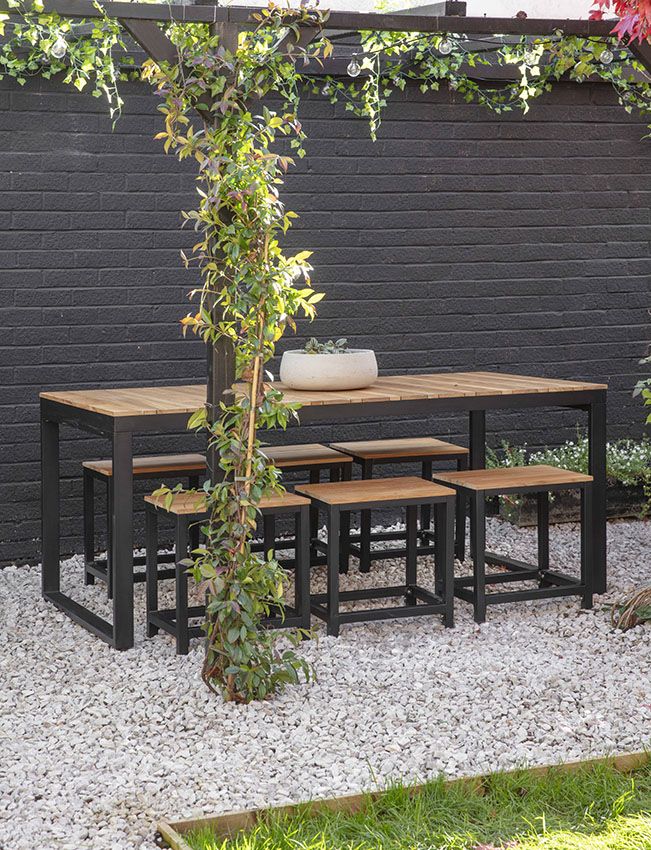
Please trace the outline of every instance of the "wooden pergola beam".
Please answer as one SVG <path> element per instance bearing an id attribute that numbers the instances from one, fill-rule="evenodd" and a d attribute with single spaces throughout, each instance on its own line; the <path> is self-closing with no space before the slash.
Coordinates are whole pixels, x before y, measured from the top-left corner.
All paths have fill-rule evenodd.
<path id="1" fill-rule="evenodd" d="M 570 19 L 501 18 L 360 13 L 356 12 L 332 12 L 326 24 L 328 30 L 354 31 L 371 30 L 375 31 L 436 33 L 459 32 L 470 34 L 539 35 L 551 35 L 560 30 L 565 35 L 604 37 L 611 34 L 614 22 Z M 213 5 L 178 5 L 113 2 L 106 2 L 103 6 L 104 13 L 114 18 L 168 23 L 172 21 L 234 24 L 244 27 L 254 26 L 257 22 L 252 16 L 261 9 L 249 7 L 229 7 Z M 90 0 L 45 0 L 45 10 L 65 17 L 88 18 L 102 17 L 103 13 L 96 8 Z M 4 0 L 0 0 L 0 11 L 16 14 L 16 10 Z"/>
<path id="2" fill-rule="evenodd" d="M 629 40 L 626 45 L 629 50 L 638 61 L 642 63 L 647 70 L 651 73 L 651 44 L 649 41 L 641 42 L 633 41 Z"/>
<path id="3" fill-rule="evenodd" d="M 176 47 L 167 37 L 156 21 L 149 21 L 130 18 L 120 18 L 120 23 L 142 49 L 156 62 L 166 61 L 172 63 L 178 62 L 178 52 Z"/>

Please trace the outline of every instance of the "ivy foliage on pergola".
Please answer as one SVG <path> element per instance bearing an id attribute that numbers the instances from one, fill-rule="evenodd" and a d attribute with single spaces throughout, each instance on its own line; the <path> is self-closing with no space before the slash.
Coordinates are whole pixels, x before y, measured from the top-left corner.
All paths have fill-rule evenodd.
<path id="1" fill-rule="evenodd" d="M 195 228 L 198 240 L 186 262 L 198 266 L 202 284 L 193 294 L 197 309 L 183 320 L 184 329 L 201 335 L 208 347 L 207 405 L 190 419 L 190 427 L 207 430 L 210 476 L 204 487 L 209 517 L 204 527 L 205 542 L 194 554 L 194 574 L 207 585 L 205 682 L 229 699 L 244 701 L 267 696 L 311 671 L 294 649 L 276 650 L 276 636 L 259 628 L 271 605 L 282 604 L 283 572 L 277 562 L 250 551 L 260 498 L 282 490 L 277 471 L 267 463 L 258 436 L 259 429 L 284 427 L 295 412 L 267 378 L 264 367 L 286 329 L 294 330 L 297 313 L 312 318 L 321 295 L 310 284 L 309 251 L 285 257 L 279 241 L 296 216 L 285 208 L 278 192 L 293 158 L 277 149 L 277 139 L 287 137 L 297 156 L 304 155 L 304 132 L 298 117 L 302 86 L 318 87 L 325 96 L 368 118 L 375 136 L 383 106 L 393 90 L 413 80 L 426 92 L 445 82 L 467 101 L 476 101 L 498 112 L 519 108 L 526 111 L 530 101 L 561 79 L 604 79 L 611 83 L 623 108 L 651 112 L 651 48 L 647 42 L 622 46 L 611 34 L 612 22 L 325 12 L 304 1 L 299 8 L 250 9 L 209 4 L 177 5 L 71 0 L 34 0 L 26 7 L 21 0 L 0 0 L 0 78 L 8 74 L 22 83 L 32 73 L 48 77 L 60 72 L 81 91 L 90 82 L 97 96 L 107 95 L 113 114 L 119 110 L 117 50 L 124 47 L 123 32 L 129 34 L 150 57 L 142 72 L 160 94 L 164 128 L 158 137 L 182 159 L 195 158 L 198 166 L 198 207 L 183 213 L 186 224 Z M 339 37 L 355 35 L 342 60 L 334 46 Z M 275 112 L 265 105 L 267 96 L 283 105 Z M 484 76 L 494 77 L 488 89 L 480 80 Z"/>

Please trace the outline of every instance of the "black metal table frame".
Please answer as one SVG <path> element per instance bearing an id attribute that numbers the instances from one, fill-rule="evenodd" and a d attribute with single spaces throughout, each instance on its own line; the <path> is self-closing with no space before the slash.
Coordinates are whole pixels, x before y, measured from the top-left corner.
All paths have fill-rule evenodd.
<path id="1" fill-rule="evenodd" d="M 124 650 L 133 647 L 134 620 L 133 597 L 133 517 L 132 444 L 134 434 L 181 432 L 186 430 L 188 413 L 161 414 L 115 417 L 86 410 L 43 398 L 41 402 L 42 526 L 42 595 L 75 621 L 117 649 Z M 104 436 L 111 440 L 115 497 L 112 520 L 114 551 L 113 624 L 107 621 L 61 591 L 60 570 L 59 427 L 63 424 Z M 300 410 L 300 422 L 305 424 L 382 419 L 391 417 L 430 416 L 442 412 L 465 411 L 469 413 L 470 469 L 483 468 L 485 464 L 485 414 L 490 410 L 553 407 L 577 409 L 588 413 L 589 471 L 593 478 L 593 591 L 601 594 L 606 587 L 606 389 L 591 389 L 554 392 L 538 392 L 503 395 L 467 396 L 364 403 L 309 405 Z"/>

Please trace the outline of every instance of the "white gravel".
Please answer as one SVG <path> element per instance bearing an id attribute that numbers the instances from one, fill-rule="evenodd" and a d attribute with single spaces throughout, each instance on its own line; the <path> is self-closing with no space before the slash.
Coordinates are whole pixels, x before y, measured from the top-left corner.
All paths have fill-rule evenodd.
<path id="1" fill-rule="evenodd" d="M 339 640 L 323 636 L 302 646 L 318 672 L 318 684 L 293 688 L 270 702 L 248 706 L 226 705 L 209 694 L 198 677 L 202 650 L 197 642 L 188 657 L 176 657 L 170 638 L 143 639 L 143 585 L 137 586 L 137 646 L 127 653 L 115 653 L 40 599 L 37 567 L 7 568 L 0 575 L 0 850 L 153 849 L 153 825 L 160 816 L 172 818 L 349 793 L 383 784 L 390 779 L 422 780 L 442 772 L 449 776 L 640 749 L 651 744 L 651 628 L 637 628 L 624 635 L 611 631 L 607 601 L 651 578 L 651 523 L 623 522 L 609 524 L 610 593 L 590 612 L 580 611 L 577 598 L 489 608 L 489 621 L 479 629 L 473 624 L 469 605 L 457 600 L 457 628 L 445 631 L 436 617 L 343 627 Z M 536 535 L 490 520 L 489 535 L 505 551 L 531 557 Z M 563 526 L 552 531 L 552 557 L 568 571 L 579 551 L 576 526 Z M 74 557 L 65 566 L 65 583 L 80 598 L 104 609 L 104 587 L 82 588 L 80 560 Z M 398 563 L 386 562 L 367 577 L 352 572 L 346 584 L 370 583 L 401 571 Z"/>

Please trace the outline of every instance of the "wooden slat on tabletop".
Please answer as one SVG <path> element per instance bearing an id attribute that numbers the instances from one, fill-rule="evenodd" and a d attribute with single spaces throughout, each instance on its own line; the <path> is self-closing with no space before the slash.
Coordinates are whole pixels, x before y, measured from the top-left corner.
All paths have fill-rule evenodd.
<path id="1" fill-rule="evenodd" d="M 382 386 L 387 386 L 397 391 L 400 395 L 401 400 L 406 400 L 449 397 L 455 397 L 459 395 L 453 389 L 440 382 L 429 380 L 430 376 L 405 375 L 407 376 L 384 376 L 378 379 L 378 383 L 382 381 Z"/>
<path id="2" fill-rule="evenodd" d="M 570 391 L 579 390 L 607 389 L 607 384 L 579 381 L 572 379 L 563 379 L 557 378 L 524 376 L 508 373 L 499 373 L 483 372 L 471 373 L 476 374 L 481 378 L 490 377 L 499 378 L 505 383 L 517 382 L 522 384 L 527 387 L 537 386 L 540 391 L 547 391 L 546 388 L 551 388 Z"/>
<path id="3" fill-rule="evenodd" d="M 475 395 L 489 395 L 494 394 L 505 395 L 516 394 L 520 392 L 538 392 L 540 389 L 538 385 L 532 384 L 528 386 L 520 382 L 514 381 L 504 381 L 496 376 L 483 376 L 466 373 L 451 373 L 450 378 L 451 383 L 458 388 L 471 390 Z"/>

